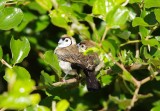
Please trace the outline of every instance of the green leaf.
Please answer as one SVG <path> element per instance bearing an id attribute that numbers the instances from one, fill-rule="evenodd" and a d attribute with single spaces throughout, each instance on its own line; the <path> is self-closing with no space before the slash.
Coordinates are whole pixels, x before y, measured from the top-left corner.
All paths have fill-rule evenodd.
<path id="1" fill-rule="evenodd" d="M 37 11 L 41 14 L 45 14 L 46 12 L 46 10 L 41 7 L 37 2 L 33 1 L 29 3 L 28 6 L 31 10 L 33 10 Z"/>
<path id="2" fill-rule="evenodd" d="M 149 34 L 150 32 L 151 31 L 146 28 L 142 26 L 139 27 L 140 35 L 142 38 L 143 39 L 145 39 Z"/>
<path id="3" fill-rule="evenodd" d="M 138 17 L 137 17 L 133 20 L 132 25 L 133 27 L 140 26 L 149 26 L 148 23 L 147 23 L 142 19 L 144 18 Z"/>
<path id="4" fill-rule="evenodd" d="M 106 21 L 108 26 L 111 27 L 115 27 L 124 25 L 128 19 L 129 15 L 129 12 L 127 8 L 120 6 L 116 6 L 118 7 L 114 7 L 106 16 Z"/>
<path id="5" fill-rule="evenodd" d="M 34 110 L 39 111 L 52 111 L 50 109 L 45 106 L 36 105 L 34 106 L 30 106 L 24 109 L 26 111 L 36 111 Z"/>
<path id="6" fill-rule="evenodd" d="M 160 105 L 154 107 L 150 110 L 153 111 L 159 111 L 160 107 Z"/>
<path id="7" fill-rule="evenodd" d="M 68 29 L 69 27 L 67 23 L 68 23 L 68 19 L 65 14 L 66 13 L 64 13 L 60 11 L 55 10 L 51 11 L 52 12 L 48 15 L 51 17 L 51 22 L 55 25 L 63 28 Z"/>
<path id="8" fill-rule="evenodd" d="M 132 80 L 132 75 L 127 71 L 123 71 L 123 76 L 122 74 L 123 79 L 124 79 L 130 82 L 134 82 Z"/>
<path id="9" fill-rule="evenodd" d="M 143 0 L 129 0 L 129 3 L 133 4 L 134 3 L 139 3 Z"/>
<path id="10" fill-rule="evenodd" d="M 6 69 L 4 78 L 8 83 L 10 88 L 14 87 L 15 82 L 19 80 L 23 82 L 23 81 L 30 82 L 31 80 L 30 74 L 29 73 L 25 68 L 18 66 L 14 66 L 12 69 L 8 68 Z M 27 87 L 27 86 L 22 83 L 23 85 Z"/>
<path id="11" fill-rule="evenodd" d="M 154 11 L 156 18 L 156 19 L 160 24 L 160 9 L 155 9 Z"/>
<path id="12" fill-rule="evenodd" d="M 159 42 L 155 39 L 150 39 L 148 40 L 142 39 L 142 44 L 144 45 L 148 45 L 152 46 L 159 45 Z"/>
<path id="13" fill-rule="evenodd" d="M 19 32 L 23 30 L 30 22 L 38 18 L 37 17 L 37 16 L 33 14 L 28 12 L 24 12 L 24 18 L 20 24 L 16 27 L 13 29 Z"/>
<path id="14" fill-rule="evenodd" d="M 19 40 L 14 40 L 13 36 L 10 42 L 10 47 L 12 54 L 13 64 L 16 64 L 22 62 L 24 58 L 28 56 L 30 49 L 30 44 L 27 38 L 23 37 L 22 40 L 17 39 Z"/>
<path id="15" fill-rule="evenodd" d="M 113 40 L 106 40 L 108 41 L 103 41 L 102 44 L 103 49 L 108 53 L 109 52 L 111 52 L 114 57 L 116 55 L 117 47 Z"/>
<path id="16" fill-rule="evenodd" d="M 125 40 L 128 40 L 131 34 L 131 32 L 129 31 L 124 31 L 116 35 L 119 37 Z"/>
<path id="17" fill-rule="evenodd" d="M 2 59 L 3 55 L 3 51 L 1 45 L 0 47 L 0 61 Z"/>
<path id="18" fill-rule="evenodd" d="M 123 98 L 125 99 L 119 99 L 118 97 L 110 96 L 109 95 L 109 100 L 113 101 L 115 103 L 119 106 L 120 109 L 126 109 L 130 104 L 131 100 L 129 99 Z"/>
<path id="19" fill-rule="evenodd" d="M 4 9 L 6 1 L 5 0 L 1 0 L 0 3 L 0 12 L 3 8 Z"/>
<path id="20" fill-rule="evenodd" d="M 103 86 L 109 85 L 112 81 L 111 82 L 112 77 L 109 75 L 104 75 L 106 76 L 102 76 L 101 79 L 101 80 L 103 84 Z"/>
<path id="21" fill-rule="evenodd" d="M 8 109 L 21 110 L 27 107 L 28 106 L 32 105 L 36 105 L 40 100 L 40 95 L 38 94 L 33 94 L 26 96 L 19 96 L 6 93 L 2 94 L 4 95 L 0 95 L 0 100 L 1 98 L 0 104 L 0 108 L 3 108 L 4 107 Z"/>
<path id="22" fill-rule="evenodd" d="M 36 22 L 36 27 L 35 31 L 38 32 L 42 31 L 43 30 L 49 25 L 49 21 L 48 20 L 44 21 L 40 21 L 42 20 Z"/>
<path id="23" fill-rule="evenodd" d="M 41 71 L 41 75 L 40 78 L 41 82 L 45 85 L 51 85 L 55 80 L 55 76 L 53 75 L 50 76 L 50 75 L 43 71 Z"/>
<path id="24" fill-rule="evenodd" d="M 160 0 L 144 0 L 144 7 L 146 8 L 159 7 L 160 7 Z"/>
<path id="25" fill-rule="evenodd" d="M 10 109 L 22 109 L 29 105 L 31 105 L 31 102 L 29 98 L 27 97 L 25 97 L 21 96 L 23 97 L 18 97 L 11 95 L 5 94 L 7 95 L 0 95 L 0 100 L 1 98 L 0 104 L 0 108 L 4 108 L 3 107 Z"/>
<path id="26" fill-rule="evenodd" d="M 22 13 L 21 9 L 12 7 L 6 7 L 8 8 L 4 8 L 0 13 L 0 22 L 1 20 L 0 25 L 0 29 L 4 30 L 8 30 L 15 27 L 16 26 L 21 23 L 21 22 L 23 18 L 23 11 Z"/>
<path id="27" fill-rule="evenodd" d="M 94 3 L 92 10 L 92 13 L 96 15 L 103 15 L 103 17 L 106 13 L 106 11 L 105 0 L 96 0 Z"/>
<path id="28" fill-rule="evenodd" d="M 48 11 L 50 11 L 52 7 L 52 3 L 51 0 L 36 0 L 37 3 L 44 9 Z"/>
<path id="29" fill-rule="evenodd" d="M 148 48 L 146 46 L 142 46 L 140 50 L 141 54 L 142 55 L 147 59 L 151 59 L 152 57 L 148 52 Z"/>
<path id="30" fill-rule="evenodd" d="M 66 111 L 68 108 L 70 104 L 69 103 L 67 100 L 62 100 L 58 102 L 56 108 L 57 111 Z"/>
<path id="31" fill-rule="evenodd" d="M 44 55 L 44 61 L 52 67 L 52 68 L 58 75 L 60 78 L 61 74 L 62 74 L 61 69 L 59 65 L 58 58 L 53 52 L 54 51 L 46 51 Z"/>

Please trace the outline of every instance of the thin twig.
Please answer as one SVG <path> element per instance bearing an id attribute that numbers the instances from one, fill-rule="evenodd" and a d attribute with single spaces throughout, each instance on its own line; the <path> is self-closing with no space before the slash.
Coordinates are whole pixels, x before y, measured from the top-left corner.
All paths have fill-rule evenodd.
<path id="1" fill-rule="evenodd" d="M 131 44 L 141 42 L 141 40 L 135 40 L 131 41 L 127 41 L 127 42 L 120 45 L 120 47 L 122 47 L 128 44 Z"/>
<path id="2" fill-rule="evenodd" d="M 106 27 L 102 37 L 101 42 L 101 44 L 103 40 L 104 41 L 108 31 L 110 29 L 107 25 Z"/>
<path id="3" fill-rule="evenodd" d="M 12 66 L 7 63 L 4 59 L 1 59 L 1 63 L 8 67 L 8 68 L 12 68 Z"/>
<path id="4" fill-rule="evenodd" d="M 139 91 L 141 86 L 140 81 L 134 92 L 134 94 L 132 98 L 131 102 L 126 111 L 130 111 L 130 110 L 134 105 L 137 100 L 138 100 L 137 95 L 138 97 L 138 93 Z"/>
<path id="5" fill-rule="evenodd" d="M 151 80 L 160 73 L 160 70 L 157 71 L 153 73 L 155 74 L 151 74 L 151 76 L 147 77 L 144 79 L 140 81 L 142 85 Z"/>

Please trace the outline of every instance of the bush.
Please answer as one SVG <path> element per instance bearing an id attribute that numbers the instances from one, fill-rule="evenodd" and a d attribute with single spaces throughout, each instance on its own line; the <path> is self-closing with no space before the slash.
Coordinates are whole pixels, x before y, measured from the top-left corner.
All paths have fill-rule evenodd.
<path id="1" fill-rule="evenodd" d="M 123 110 L 128 111 L 132 110 L 159 111 L 160 105 L 159 97 L 160 91 L 159 85 L 160 75 L 159 77 L 160 57 L 160 34 L 159 30 L 160 16 L 160 0 L 74 0 L 0 0 L 0 62 L 1 60 L 0 69 L 0 92 L 0 107 L 2 111 L 7 110 L 36 110 L 49 111 L 53 110 L 62 111 L 68 110 L 75 111 L 96 110 L 119 111 Z M 95 41 L 99 47 L 91 50 L 98 52 L 104 63 L 103 68 L 98 72 L 97 77 L 101 83 L 102 89 L 96 92 L 87 92 L 85 85 L 84 80 L 78 80 L 73 76 L 68 76 L 67 82 L 61 80 L 64 75 L 58 64 L 57 56 L 53 54 L 53 51 L 57 45 L 57 42 L 62 34 L 67 34 L 75 37 L 77 41 L 88 39 Z"/>

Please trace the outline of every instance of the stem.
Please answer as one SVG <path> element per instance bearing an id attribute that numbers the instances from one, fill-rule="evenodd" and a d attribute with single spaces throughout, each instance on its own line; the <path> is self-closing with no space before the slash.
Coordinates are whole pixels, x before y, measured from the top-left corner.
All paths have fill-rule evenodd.
<path id="1" fill-rule="evenodd" d="M 12 68 L 12 66 L 7 63 L 4 59 L 1 59 L 1 63 L 8 67 L 8 68 Z"/>
<path id="2" fill-rule="evenodd" d="M 160 73 L 160 70 L 159 70 L 155 72 L 153 72 L 155 73 L 150 76 L 142 80 L 141 79 L 141 83 L 142 85 L 151 80 Z"/>
<path id="3" fill-rule="evenodd" d="M 107 34 L 107 33 L 110 28 L 106 26 L 105 30 L 102 37 L 101 42 L 102 44 L 102 40 L 103 42 L 105 38 Z"/>
<path id="4" fill-rule="evenodd" d="M 127 42 L 120 45 L 120 47 L 123 47 L 124 45 L 136 43 L 141 42 L 141 40 L 135 40 L 131 41 L 127 41 Z"/>
<path id="5" fill-rule="evenodd" d="M 138 93 L 139 91 L 141 86 L 140 81 L 136 89 L 132 98 L 131 102 L 126 111 L 130 111 L 132 107 L 133 107 L 135 103 L 138 99 L 138 97 L 137 99 Z"/>

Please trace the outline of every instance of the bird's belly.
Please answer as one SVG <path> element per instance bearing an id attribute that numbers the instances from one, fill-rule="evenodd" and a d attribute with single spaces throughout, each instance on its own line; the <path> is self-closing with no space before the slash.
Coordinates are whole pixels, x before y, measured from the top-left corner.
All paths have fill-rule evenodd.
<path id="1" fill-rule="evenodd" d="M 72 69 L 71 64 L 71 63 L 63 61 L 59 61 L 59 64 L 61 68 L 64 72 L 65 74 L 69 74 L 73 75 L 76 74 L 76 70 Z"/>

